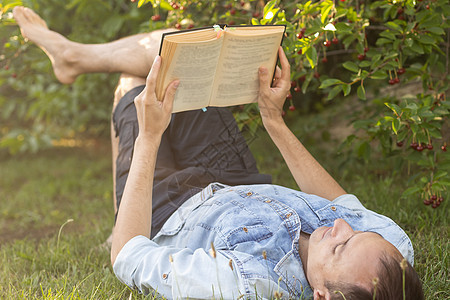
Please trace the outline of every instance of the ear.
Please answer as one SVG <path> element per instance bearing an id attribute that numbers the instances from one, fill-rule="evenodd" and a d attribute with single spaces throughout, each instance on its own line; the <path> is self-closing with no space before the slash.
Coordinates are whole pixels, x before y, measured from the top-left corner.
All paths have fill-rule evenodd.
<path id="1" fill-rule="evenodd" d="M 314 289 L 314 300 L 330 300 L 331 298 L 328 289 L 323 290 L 319 289 Z"/>

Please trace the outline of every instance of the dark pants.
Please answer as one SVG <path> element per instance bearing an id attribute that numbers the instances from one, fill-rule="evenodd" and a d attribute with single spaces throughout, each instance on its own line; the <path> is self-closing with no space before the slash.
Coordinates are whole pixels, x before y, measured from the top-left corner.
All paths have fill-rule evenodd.
<path id="1" fill-rule="evenodd" d="M 269 175 L 259 174 L 255 160 L 239 130 L 232 114 L 228 109 L 209 107 L 206 112 L 199 110 L 190 111 L 173 114 L 169 126 L 163 135 L 157 158 L 154 178 L 153 199 L 152 237 L 158 232 L 164 223 L 177 208 L 188 199 L 212 182 L 219 182 L 230 185 L 272 183 Z M 130 167 L 134 146 L 134 142 L 138 134 L 138 125 L 134 99 L 142 90 L 145 86 L 139 86 L 126 93 L 113 112 L 113 122 L 116 134 L 119 138 L 119 150 L 116 165 L 116 189 L 117 207 L 119 208 Z"/>

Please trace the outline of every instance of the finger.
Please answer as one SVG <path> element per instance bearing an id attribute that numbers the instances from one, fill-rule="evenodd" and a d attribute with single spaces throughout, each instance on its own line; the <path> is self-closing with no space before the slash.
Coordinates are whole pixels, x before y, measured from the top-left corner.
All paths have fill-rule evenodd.
<path id="1" fill-rule="evenodd" d="M 281 67 L 281 79 L 284 81 L 289 82 L 290 80 L 290 67 L 289 62 L 284 52 L 282 47 L 280 45 L 279 50 L 279 55 Z"/>
<path id="2" fill-rule="evenodd" d="M 169 85 L 166 90 L 165 96 L 162 105 L 163 105 L 163 109 L 167 112 L 172 112 L 173 106 L 173 102 L 175 97 L 176 91 L 179 85 L 179 80 L 176 80 L 169 84 Z"/>
<path id="3" fill-rule="evenodd" d="M 159 71 L 161 63 L 161 58 L 158 54 L 158 56 L 156 56 L 152 65 L 152 67 L 146 79 L 146 89 L 150 92 L 154 92 L 156 87 L 156 81 Z"/>
<path id="4" fill-rule="evenodd" d="M 268 69 L 264 67 L 260 67 L 259 69 L 259 73 L 260 91 L 264 91 L 269 89 L 270 87 L 270 78 L 268 73 Z"/>
<path id="5" fill-rule="evenodd" d="M 277 65 L 276 67 L 274 79 L 278 79 L 281 78 L 282 71 L 281 70 Z"/>

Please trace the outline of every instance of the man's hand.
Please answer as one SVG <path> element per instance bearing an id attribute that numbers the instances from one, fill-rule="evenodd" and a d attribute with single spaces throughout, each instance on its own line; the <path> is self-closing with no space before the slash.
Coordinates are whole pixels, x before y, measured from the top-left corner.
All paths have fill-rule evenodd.
<path id="1" fill-rule="evenodd" d="M 139 128 L 139 137 L 148 138 L 146 137 L 155 138 L 161 137 L 168 126 L 170 122 L 173 105 L 173 101 L 175 96 L 176 90 L 179 84 L 179 81 L 172 82 L 167 88 L 164 98 L 160 102 L 156 97 L 156 81 L 161 64 L 161 57 L 157 56 L 147 77 L 146 82 L 146 86 L 144 89 L 134 100 L 137 112 L 137 116 Z"/>
<path id="2" fill-rule="evenodd" d="M 279 48 L 279 56 L 282 69 L 281 70 L 277 67 L 272 87 L 271 84 L 272 74 L 269 74 L 267 68 L 260 67 L 259 71 L 260 89 L 259 91 L 258 103 L 263 123 L 266 125 L 266 121 L 281 120 L 283 105 L 290 88 L 290 66 L 287 58 L 281 46 Z"/>
<path id="3" fill-rule="evenodd" d="M 117 256 L 124 245 L 135 236 L 142 235 L 149 238 L 151 233 L 152 207 L 152 194 L 154 173 L 157 154 L 162 135 L 170 122 L 175 93 L 178 86 L 178 81 L 174 81 L 168 86 L 163 101 L 158 101 L 155 94 L 156 82 L 161 63 L 161 59 L 158 55 L 155 60 L 146 81 L 146 86 L 141 94 L 138 95 L 135 99 L 139 129 L 139 134 L 135 142 L 135 147 L 129 173 L 122 198 L 113 235 L 111 254 L 111 261 L 113 265 Z"/>

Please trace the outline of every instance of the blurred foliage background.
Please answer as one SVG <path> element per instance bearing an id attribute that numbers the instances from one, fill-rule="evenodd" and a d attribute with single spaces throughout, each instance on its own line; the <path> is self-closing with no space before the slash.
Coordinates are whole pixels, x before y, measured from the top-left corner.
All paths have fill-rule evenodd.
<path id="1" fill-rule="evenodd" d="M 337 104 L 346 107 L 337 123 L 348 122 L 352 130 L 345 127 L 345 141 L 336 149 L 347 157 L 342 161 L 342 168 L 356 160 L 371 162 L 382 159 L 391 162 L 394 170 L 407 174 L 409 187 L 402 196 L 418 195 L 428 205 L 437 207 L 448 194 L 450 162 L 447 146 L 450 142 L 449 121 L 449 50 L 450 6 L 447 0 L 343 0 L 299 1 L 225 0 L 221 1 L 161 0 L 76 0 L 68 1 L 46 0 L 2 0 L 0 7 L 0 150 L 12 153 L 35 151 L 51 146 L 61 139 L 85 139 L 108 135 L 112 95 L 118 74 L 95 74 L 81 75 L 71 86 L 59 84 L 52 73 L 51 63 L 39 48 L 23 40 L 10 12 L 16 4 L 32 8 L 47 21 L 49 27 L 74 41 L 85 43 L 102 43 L 135 33 L 169 27 L 187 29 L 220 23 L 235 24 L 285 24 L 287 28 L 283 44 L 292 66 L 292 89 L 285 106 L 286 120 L 295 132 L 298 119 L 312 112 L 325 112 Z M 256 105 L 247 105 L 234 108 L 238 121 L 243 129 L 251 133 L 256 131 L 260 125 Z M 322 136 L 326 140 L 332 133 L 328 132 Z"/>

